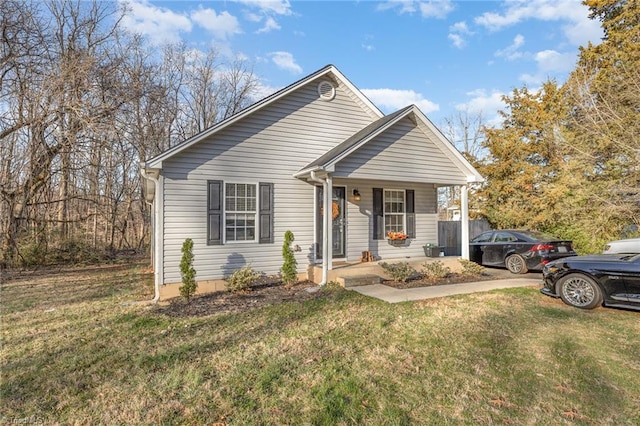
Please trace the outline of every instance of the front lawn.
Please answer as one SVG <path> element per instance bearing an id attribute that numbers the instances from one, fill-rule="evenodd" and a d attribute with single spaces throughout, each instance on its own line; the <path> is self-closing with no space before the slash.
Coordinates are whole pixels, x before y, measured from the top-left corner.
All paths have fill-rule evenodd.
<path id="1" fill-rule="evenodd" d="M 127 303 L 152 298 L 152 276 L 141 264 L 28 275 L 1 283 L 2 326 L 0 419 L 3 423 L 32 422 L 68 424 L 346 424 L 640 424 L 640 313 L 609 309 L 581 311 L 539 294 L 535 287 L 392 305 L 344 290 L 332 290 L 305 302 L 289 302 L 237 312 L 193 316 L 168 315 L 166 311 L 149 305 Z"/>

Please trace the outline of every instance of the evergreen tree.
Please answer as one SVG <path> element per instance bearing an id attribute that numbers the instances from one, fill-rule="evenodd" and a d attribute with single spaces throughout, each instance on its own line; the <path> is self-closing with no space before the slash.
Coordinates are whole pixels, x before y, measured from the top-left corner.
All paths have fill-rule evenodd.
<path id="1" fill-rule="evenodd" d="M 179 289 L 181 295 L 189 302 L 190 298 L 194 295 L 197 289 L 197 283 L 195 280 L 196 272 L 193 266 L 193 242 L 189 237 L 183 242 L 182 251 L 182 257 L 180 265 L 181 275 L 183 284 Z"/>
<path id="2" fill-rule="evenodd" d="M 282 248 L 282 255 L 284 260 L 283 264 L 281 268 L 281 276 L 283 281 L 286 285 L 290 285 L 297 281 L 297 261 L 294 254 L 293 249 L 290 247 L 294 240 L 294 234 L 289 230 L 287 230 L 284 235 L 284 240 Z"/>

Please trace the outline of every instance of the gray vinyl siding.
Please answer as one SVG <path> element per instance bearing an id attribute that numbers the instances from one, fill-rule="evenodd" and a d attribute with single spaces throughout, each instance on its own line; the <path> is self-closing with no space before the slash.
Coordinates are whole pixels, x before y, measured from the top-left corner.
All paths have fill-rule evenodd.
<path id="1" fill-rule="evenodd" d="M 369 250 L 376 256 L 384 260 L 424 256 L 423 246 L 428 243 L 437 244 L 437 192 L 433 184 L 418 183 L 405 181 L 357 180 L 346 180 L 336 179 L 333 186 L 346 186 L 347 211 L 346 215 L 347 225 L 346 233 L 347 237 L 347 261 L 358 261 L 362 255 L 362 251 Z M 408 247 L 393 247 L 385 240 L 374 240 L 371 216 L 373 201 L 373 187 L 388 189 L 413 189 L 415 193 L 416 237 L 412 239 Z M 354 201 L 352 193 L 354 188 L 358 189 L 361 195 L 361 201 Z"/>
<path id="2" fill-rule="evenodd" d="M 336 166 L 335 177 L 347 177 L 357 179 L 376 179 L 392 181 L 412 181 L 461 185 L 466 184 L 467 179 L 465 174 L 455 167 L 456 163 L 449 152 L 443 151 L 440 147 L 440 143 L 435 142 L 435 136 L 425 132 L 410 120 L 406 118 L 387 130 L 341 161 Z"/>
<path id="3" fill-rule="evenodd" d="M 314 255 L 314 185 L 291 177 L 300 169 L 375 119 L 369 110 L 354 102 L 353 97 L 338 86 L 335 99 L 329 102 L 318 99 L 316 81 L 294 92 L 275 103 L 258 110 L 241 121 L 170 157 L 163 162 L 163 262 L 163 283 L 180 283 L 181 246 L 186 237 L 194 240 L 194 266 L 197 280 L 218 279 L 249 263 L 257 271 L 269 274 L 277 274 L 282 264 L 281 252 L 284 232 L 291 229 L 302 251 L 296 253 L 299 272 L 304 272 Z M 219 180 L 236 183 L 250 183 L 269 182 L 274 184 L 274 244 L 261 244 L 257 242 L 230 242 L 217 246 L 207 246 L 207 180 Z"/>

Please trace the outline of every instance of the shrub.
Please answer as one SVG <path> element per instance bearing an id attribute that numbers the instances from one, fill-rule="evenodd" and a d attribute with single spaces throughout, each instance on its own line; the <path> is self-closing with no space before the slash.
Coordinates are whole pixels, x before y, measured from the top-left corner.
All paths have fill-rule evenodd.
<path id="1" fill-rule="evenodd" d="M 294 235 L 291 231 L 287 230 L 284 235 L 284 241 L 282 249 L 282 255 L 284 260 L 283 264 L 281 268 L 281 278 L 285 285 L 289 285 L 295 283 L 297 280 L 297 261 L 294 254 L 293 249 L 290 247 L 294 240 Z"/>
<path id="2" fill-rule="evenodd" d="M 228 290 L 232 292 L 239 292 L 248 291 L 260 275 L 260 274 L 253 270 L 250 264 L 233 272 L 230 276 L 226 278 Z"/>
<path id="3" fill-rule="evenodd" d="M 406 282 L 410 277 L 416 273 L 415 269 L 410 266 L 408 262 L 402 262 L 391 264 L 385 262 L 380 263 L 380 265 L 392 278 L 395 281 L 402 282 Z"/>
<path id="4" fill-rule="evenodd" d="M 485 268 L 482 266 L 472 261 L 466 259 L 460 258 L 458 260 L 462 267 L 462 273 L 470 275 L 480 275 L 484 274 Z"/>
<path id="5" fill-rule="evenodd" d="M 21 262 L 21 266 L 26 267 L 31 267 L 46 264 L 45 260 L 47 257 L 47 248 L 46 241 L 37 241 L 33 240 L 29 242 L 20 246 L 19 250 L 19 254 Z"/>
<path id="6" fill-rule="evenodd" d="M 439 261 L 433 262 L 426 262 L 421 266 L 423 267 L 422 272 L 427 278 L 431 278 L 435 279 L 440 278 L 444 278 L 450 275 L 452 271 L 449 267 L 444 266 L 443 262 Z"/>
<path id="7" fill-rule="evenodd" d="M 189 302 L 190 298 L 194 295 L 197 289 L 197 284 L 195 280 L 196 271 L 193 267 L 193 242 L 189 237 L 183 242 L 182 249 L 182 257 L 180 266 L 182 281 L 183 285 L 179 289 L 181 295 Z"/>

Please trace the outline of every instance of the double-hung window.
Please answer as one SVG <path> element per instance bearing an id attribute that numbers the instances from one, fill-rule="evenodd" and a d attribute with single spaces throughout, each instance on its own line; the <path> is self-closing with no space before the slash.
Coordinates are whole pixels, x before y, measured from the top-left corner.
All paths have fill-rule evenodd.
<path id="1" fill-rule="evenodd" d="M 389 232 L 405 232 L 409 238 L 416 238 L 416 232 L 415 193 L 415 190 L 411 189 L 401 190 L 393 189 L 373 188 L 373 206 L 372 211 L 373 233 L 373 239 L 378 240 L 385 239 Z"/>
<path id="2" fill-rule="evenodd" d="M 405 206 L 405 190 L 384 190 L 384 210 L 385 234 L 392 232 L 406 232 L 405 223 L 405 215 L 406 211 Z"/>
<path id="3" fill-rule="evenodd" d="M 257 194 L 256 184 L 230 183 L 225 183 L 225 237 L 226 241 L 254 241 L 256 237 Z"/>
<path id="4" fill-rule="evenodd" d="M 207 245 L 221 245 L 226 242 L 251 241 L 262 243 L 273 243 L 274 227 L 273 221 L 274 191 L 273 183 L 262 182 L 254 184 L 231 182 L 225 182 L 218 180 L 211 180 L 207 182 L 208 188 L 207 195 L 208 199 L 207 218 Z"/>

